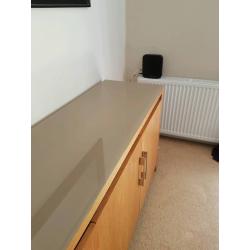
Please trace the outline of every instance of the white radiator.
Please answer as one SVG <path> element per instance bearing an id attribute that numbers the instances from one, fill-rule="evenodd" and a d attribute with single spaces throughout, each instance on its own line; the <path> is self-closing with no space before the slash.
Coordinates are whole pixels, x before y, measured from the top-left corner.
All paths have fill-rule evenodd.
<path id="1" fill-rule="evenodd" d="M 141 77 L 137 77 L 138 82 L 142 83 L 161 84 L 165 86 L 165 93 L 163 101 L 163 105 L 161 121 L 161 133 L 163 134 L 196 140 L 210 142 L 219 142 L 219 90 L 217 81 L 203 80 L 185 78 L 167 77 L 163 77 L 160 79 L 149 79 Z"/>

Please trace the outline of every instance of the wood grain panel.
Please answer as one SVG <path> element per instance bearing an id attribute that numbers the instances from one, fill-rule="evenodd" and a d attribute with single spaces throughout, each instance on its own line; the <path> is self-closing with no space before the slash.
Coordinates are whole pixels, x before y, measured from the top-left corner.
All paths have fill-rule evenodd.
<path id="1" fill-rule="evenodd" d="M 144 182 L 144 186 L 141 186 L 140 208 L 142 208 L 144 203 L 145 197 L 149 188 L 150 183 L 157 165 L 158 149 L 159 138 L 160 124 L 160 117 L 161 113 L 162 101 L 160 101 L 146 127 L 143 133 L 142 138 L 142 148 L 143 152 L 146 152 L 147 156 L 146 163 L 147 165 L 146 178 Z"/>
<path id="2" fill-rule="evenodd" d="M 119 249 L 127 249 L 139 214 L 140 198 L 140 189 L 138 184 L 139 158 L 142 150 L 141 141 L 139 140 L 135 148 L 121 174 L 117 182 L 109 191 L 108 197 L 106 197 L 94 216 L 91 222 L 91 226 L 86 232 L 76 248 L 77 250 L 81 250 L 85 249 L 92 250 L 100 249 L 104 250 Z"/>

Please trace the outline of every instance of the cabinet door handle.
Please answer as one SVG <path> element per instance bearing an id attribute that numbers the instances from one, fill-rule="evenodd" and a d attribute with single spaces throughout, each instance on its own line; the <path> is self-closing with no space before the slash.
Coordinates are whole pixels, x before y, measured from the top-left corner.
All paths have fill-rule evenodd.
<path id="1" fill-rule="evenodd" d="M 145 172 L 144 170 L 144 177 L 146 180 L 147 175 L 147 171 L 148 159 L 148 153 L 145 151 L 142 152 L 142 156 L 145 160 L 144 161 Z"/>
<path id="2" fill-rule="evenodd" d="M 138 184 L 142 186 L 144 186 L 145 172 L 144 174 L 145 159 L 144 157 L 140 157 L 139 160 L 139 164 L 140 168 L 139 173 Z M 141 166 L 143 166 L 143 168 L 141 171 Z"/>

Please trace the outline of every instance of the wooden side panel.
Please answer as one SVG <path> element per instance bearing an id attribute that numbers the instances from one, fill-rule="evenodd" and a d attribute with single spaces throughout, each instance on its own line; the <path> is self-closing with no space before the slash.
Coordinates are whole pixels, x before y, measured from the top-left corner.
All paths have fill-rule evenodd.
<path id="1" fill-rule="evenodd" d="M 76 248 L 76 249 L 87 250 L 93 250 L 98 249 L 99 245 L 98 233 L 97 235 L 94 231 L 95 229 L 95 225 L 94 223 L 90 223 L 86 230 L 77 247 Z"/>
<path id="2" fill-rule="evenodd" d="M 91 228 L 91 232 L 87 230 L 83 237 L 76 248 L 78 250 L 99 250 L 97 249 L 106 250 L 121 250 L 128 249 L 129 242 L 133 233 L 136 222 L 138 217 L 140 204 L 140 188 L 138 184 L 139 164 L 139 160 L 142 150 L 141 141 L 139 140 L 136 146 L 120 176 L 109 196 L 106 200 L 104 198 L 104 205 L 101 205 L 92 220 L 93 226 Z"/>
<path id="3" fill-rule="evenodd" d="M 161 115 L 162 101 L 160 101 L 144 131 L 142 137 L 142 148 L 143 152 L 146 152 L 147 156 L 147 169 L 146 178 L 144 184 L 145 185 L 141 187 L 141 192 L 140 207 L 142 208 L 152 177 L 156 168 L 158 155 L 158 149 L 160 130 L 160 119 Z"/>

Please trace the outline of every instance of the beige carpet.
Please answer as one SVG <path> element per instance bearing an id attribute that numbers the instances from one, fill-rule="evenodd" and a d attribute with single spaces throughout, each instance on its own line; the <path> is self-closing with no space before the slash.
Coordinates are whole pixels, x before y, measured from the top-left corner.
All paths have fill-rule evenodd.
<path id="1" fill-rule="evenodd" d="M 218 190 L 219 172 L 218 163 L 212 160 L 211 155 L 212 146 L 196 143 L 167 138 L 160 138 L 160 147 L 158 169 L 154 177 L 142 211 L 130 246 L 130 250 L 159 250 L 163 249 L 172 250 L 218 250 Z"/>

